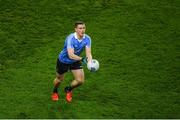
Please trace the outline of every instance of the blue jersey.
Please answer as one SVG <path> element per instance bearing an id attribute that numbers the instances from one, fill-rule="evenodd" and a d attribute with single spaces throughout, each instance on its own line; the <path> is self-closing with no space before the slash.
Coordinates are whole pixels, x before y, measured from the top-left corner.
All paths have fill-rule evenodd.
<path id="1" fill-rule="evenodd" d="M 77 60 L 74 60 L 69 58 L 67 49 L 69 48 L 73 48 L 74 50 L 74 54 L 79 56 L 85 47 L 91 47 L 91 38 L 87 35 L 85 33 L 83 37 L 80 41 L 77 37 L 77 36 L 76 32 L 71 34 L 66 38 L 65 43 L 63 49 L 60 53 L 58 59 L 59 57 L 59 60 L 63 63 L 67 64 L 71 64 L 75 62 L 77 62 Z"/>

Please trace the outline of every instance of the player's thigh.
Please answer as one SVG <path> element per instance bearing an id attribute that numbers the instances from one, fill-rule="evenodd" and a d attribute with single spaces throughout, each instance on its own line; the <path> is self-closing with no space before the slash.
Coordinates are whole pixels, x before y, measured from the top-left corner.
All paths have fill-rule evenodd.
<path id="1" fill-rule="evenodd" d="M 84 70 L 82 69 L 77 69 L 75 70 L 71 70 L 71 71 L 73 74 L 75 80 L 78 80 L 84 82 Z"/>

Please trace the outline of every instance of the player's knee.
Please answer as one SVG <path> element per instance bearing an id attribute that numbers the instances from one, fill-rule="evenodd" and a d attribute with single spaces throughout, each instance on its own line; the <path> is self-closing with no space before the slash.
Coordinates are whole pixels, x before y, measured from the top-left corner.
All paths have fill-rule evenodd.
<path id="1" fill-rule="evenodd" d="M 61 77 L 59 77 L 57 76 L 55 80 L 55 82 L 59 83 L 63 81 L 65 79 Z"/>
<path id="2" fill-rule="evenodd" d="M 84 83 L 84 79 L 78 79 L 76 80 L 80 85 Z"/>
<path id="3" fill-rule="evenodd" d="M 64 80 L 62 79 L 57 78 L 56 81 L 60 83 L 61 82 Z"/>
<path id="4" fill-rule="evenodd" d="M 64 75 L 57 75 L 56 78 L 57 82 L 62 82 L 64 79 Z"/>

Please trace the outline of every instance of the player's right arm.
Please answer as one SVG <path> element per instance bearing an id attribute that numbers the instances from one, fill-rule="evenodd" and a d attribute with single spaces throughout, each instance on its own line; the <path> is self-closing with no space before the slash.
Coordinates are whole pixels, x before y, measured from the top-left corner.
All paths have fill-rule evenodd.
<path id="1" fill-rule="evenodd" d="M 74 48 L 68 48 L 67 51 L 68 51 L 68 55 L 70 59 L 79 60 L 79 61 L 82 60 L 82 57 L 79 56 L 74 54 Z"/>
<path id="2" fill-rule="evenodd" d="M 72 36 L 68 36 L 70 37 L 67 37 L 67 50 L 69 58 L 75 60 L 80 60 L 78 61 L 82 60 L 82 57 L 78 56 L 79 55 L 74 54 L 74 48 L 72 40 Z"/>

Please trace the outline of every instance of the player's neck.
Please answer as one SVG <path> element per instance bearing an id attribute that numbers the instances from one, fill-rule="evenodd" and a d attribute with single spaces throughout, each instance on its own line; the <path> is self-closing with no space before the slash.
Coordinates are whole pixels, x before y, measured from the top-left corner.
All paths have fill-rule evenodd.
<path id="1" fill-rule="evenodd" d="M 76 37 L 80 40 L 82 40 L 83 36 L 76 35 L 78 36 Z"/>
<path id="2" fill-rule="evenodd" d="M 84 35 L 83 33 L 83 35 L 79 35 L 76 31 L 75 34 L 76 39 L 81 40 L 83 39 Z"/>

